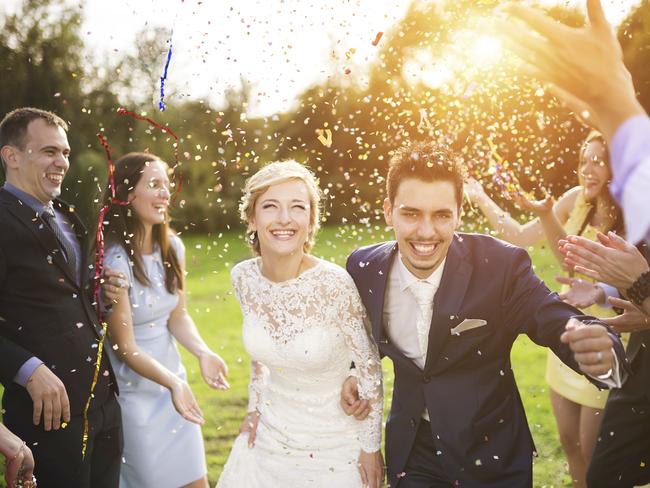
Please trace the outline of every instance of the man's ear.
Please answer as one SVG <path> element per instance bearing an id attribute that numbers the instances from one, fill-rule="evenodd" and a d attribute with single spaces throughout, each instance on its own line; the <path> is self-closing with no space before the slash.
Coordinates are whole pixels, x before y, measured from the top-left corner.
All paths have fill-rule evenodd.
<path id="1" fill-rule="evenodd" d="M 10 168 L 15 169 L 18 164 L 16 151 L 18 150 L 14 146 L 8 145 L 4 145 L 0 150 L 0 155 L 4 163 L 5 169 Z"/>
<path id="2" fill-rule="evenodd" d="M 383 205 L 384 216 L 385 220 L 387 226 L 392 227 L 393 223 L 392 222 L 392 205 L 389 199 L 390 198 L 385 198 Z"/>

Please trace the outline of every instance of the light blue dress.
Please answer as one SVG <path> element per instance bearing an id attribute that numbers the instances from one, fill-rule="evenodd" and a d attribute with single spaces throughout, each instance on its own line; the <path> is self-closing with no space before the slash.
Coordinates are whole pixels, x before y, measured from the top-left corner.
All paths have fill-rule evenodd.
<path id="1" fill-rule="evenodd" d="M 124 443 L 121 471 L 121 488 L 177 488 L 204 476 L 207 471 L 201 430 L 199 426 L 183 419 L 174 408 L 169 390 L 139 375 L 119 359 L 120 351 L 109 342 L 107 348 L 116 376 L 120 393 L 118 398 L 122 412 Z M 144 286 L 135 279 L 125 250 L 119 246 L 112 246 L 106 250 L 104 264 L 112 270 L 123 272 L 128 278 L 131 286 L 129 293 L 133 317 L 133 328 L 137 345 L 165 367 L 186 381 L 186 375 L 175 341 L 167 326 L 170 315 L 178 303 L 179 295 L 168 293 L 165 287 L 165 276 L 160 252 L 157 248 L 152 255 L 143 255 L 144 268 L 151 282 L 151 286 Z M 177 236 L 169 236 L 180 260 L 184 255 L 184 246 Z"/>

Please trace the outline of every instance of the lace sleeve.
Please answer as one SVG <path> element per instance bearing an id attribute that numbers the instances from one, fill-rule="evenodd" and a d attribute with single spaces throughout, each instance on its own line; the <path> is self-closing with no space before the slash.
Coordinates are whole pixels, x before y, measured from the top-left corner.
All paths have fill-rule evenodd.
<path id="1" fill-rule="evenodd" d="M 254 360 L 251 362 L 250 375 L 250 381 L 248 387 L 248 395 L 249 395 L 247 412 L 259 411 L 262 393 L 263 388 L 266 382 L 266 367 L 260 362 Z"/>
<path id="2" fill-rule="evenodd" d="M 346 276 L 347 280 L 340 288 L 342 299 L 337 301 L 340 305 L 339 315 L 340 319 L 338 322 L 350 352 L 350 358 L 355 364 L 357 371 L 358 390 L 360 398 L 369 400 L 371 407 L 370 415 L 365 419 L 360 441 L 363 450 L 367 452 L 377 452 L 381 447 L 381 438 L 383 415 L 383 392 L 381 363 L 376 345 L 369 334 L 369 327 L 367 315 L 357 290 L 351 278 Z"/>

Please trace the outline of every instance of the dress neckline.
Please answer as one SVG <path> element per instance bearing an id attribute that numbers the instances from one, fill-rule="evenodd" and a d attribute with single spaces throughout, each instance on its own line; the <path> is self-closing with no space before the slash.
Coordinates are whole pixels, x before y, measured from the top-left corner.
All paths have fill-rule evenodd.
<path id="1" fill-rule="evenodd" d="M 262 280 L 269 284 L 274 285 L 281 285 L 290 284 L 299 280 L 305 276 L 309 274 L 314 270 L 318 269 L 323 265 L 323 260 L 315 257 L 313 258 L 316 260 L 316 264 L 306 269 L 296 277 L 286 280 L 277 282 L 273 281 L 268 278 L 264 276 L 261 270 L 261 262 L 262 258 L 258 256 L 254 259 L 253 263 L 256 271 Z"/>

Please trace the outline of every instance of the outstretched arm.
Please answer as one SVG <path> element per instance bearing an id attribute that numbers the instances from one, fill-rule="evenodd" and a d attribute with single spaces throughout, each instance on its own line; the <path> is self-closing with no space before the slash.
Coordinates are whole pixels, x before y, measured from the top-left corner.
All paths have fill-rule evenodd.
<path id="1" fill-rule="evenodd" d="M 544 239 L 544 231 L 538 218 L 530 221 L 525 224 L 521 224 L 489 197 L 481 185 L 477 180 L 470 178 L 465 185 L 465 191 L 471 202 L 477 206 L 488 221 L 490 225 L 497 233 L 501 238 L 517 246 L 524 247 L 535 245 Z"/>
<path id="2" fill-rule="evenodd" d="M 210 387 L 220 390 L 225 390 L 230 387 L 227 381 L 228 369 L 224 360 L 209 348 L 199 333 L 195 324 L 187 309 L 185 287 L 185 264 L 184 253 L 179 253 L 182 283 L 178 290 L 179 300 L 177 305 L 170 315 L 168 323 L 168 328 L 177 341 L 198 359 L 203 379 Z"/>
<path id="3" fill-rule="evenodd" d="M 590 380 L 600 387 L 620 386 L 620 381 L 623 377 L 625 354 L 619 338 L 606 324 L 593 317 L 582 315 L 580 311 L 561 301 L 557 295 L 553 294 L 535 274 L 528 254 L 519 249 L 514 249 L 511 257 L 505 280 L 506 285 L 502 292 L 502 309 L 506 323 L 511 325 L 517 333 L 524 332 L 537 344 L 548 347 L 566 364 L 576 371 L 588 376 Z M 598 377 L 612 369 L 613 377 Z"/>
<path id="4" fill-rule="evenodd" d="M 549 198 L 543 201 L 537 202 L 532 201 L 521 195 L 516 203 L 525 210 L 534 214 L 537 217 L 523 225 L 518 222 L 502 209 L 488 196 L 479 182 L 470 178 L 465 185 L 466 192 L 472 202 L 476 204 L 487 219 L 491 226 L 504 240 L 521 247 L 527 247 L 537 244 L 546 237 L 554 253 L 559 239 L 565 236 L 562 225 L 567 221 L 570 212 L 574 205 L 580 191 L 580 187 L 573 188 L 563 194 L 555 203 Z M 561 261 L 559 252 L 556 257 Z"/>

